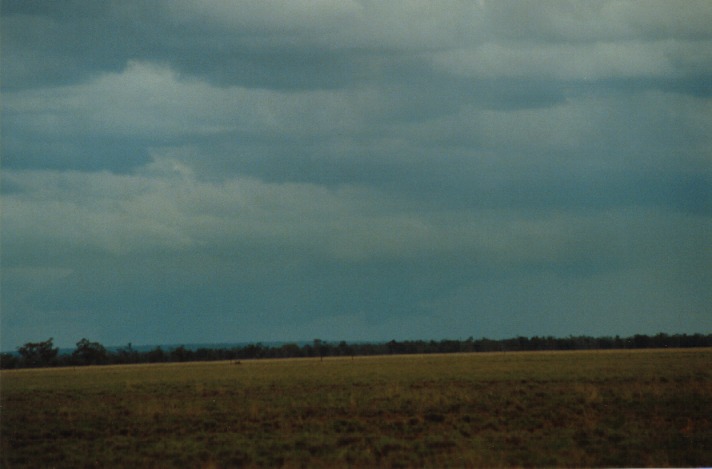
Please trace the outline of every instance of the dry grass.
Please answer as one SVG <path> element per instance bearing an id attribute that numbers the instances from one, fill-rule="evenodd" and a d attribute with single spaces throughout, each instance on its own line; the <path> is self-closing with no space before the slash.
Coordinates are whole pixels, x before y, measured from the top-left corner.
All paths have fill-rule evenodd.
<path id="1" fill-rule="evenodd" d="M 297 467 L 651 466 L 700 466 L 712 462 L 712 349 L 676 351 L 637 351 L 522 353 L 374 357 L 350 359 L 305 359 L 154 365 L 3 371 L 1 377 L 3 467 L 223 467 L 246 466 Z"/>

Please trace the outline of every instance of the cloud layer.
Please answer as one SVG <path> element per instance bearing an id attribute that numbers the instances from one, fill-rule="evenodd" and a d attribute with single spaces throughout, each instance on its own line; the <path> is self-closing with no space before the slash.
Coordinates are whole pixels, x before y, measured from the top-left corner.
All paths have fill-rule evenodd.
<path id="1" fill-rule="evenodd" d="M 429 338 L 484 336 L 708 332 L 712 327 L 712 188 L 712 43 L 710 2 L 437 2 L 302 1 L 214 2 L 66 2 L 60 5 L 15 1 L 2 2 L 2 349 L 51 336 L 66 346 L 85 336 L 110 344 L 271 340 Z"/>

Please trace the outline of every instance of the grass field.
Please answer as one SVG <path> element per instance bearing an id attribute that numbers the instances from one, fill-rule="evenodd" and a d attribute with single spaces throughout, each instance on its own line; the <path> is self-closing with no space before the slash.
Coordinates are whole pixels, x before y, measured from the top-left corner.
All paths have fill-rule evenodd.
<path id="1" fill-rule="evenodd" d="M 688 350 L 508 353 L 285 360 L 96 367 L 3 371 L 1 376 L 2 467 L 232 467 L 237 466 L 310 467 L 633 466 L 699 466 L 712 464 L 712 349 Z"/>

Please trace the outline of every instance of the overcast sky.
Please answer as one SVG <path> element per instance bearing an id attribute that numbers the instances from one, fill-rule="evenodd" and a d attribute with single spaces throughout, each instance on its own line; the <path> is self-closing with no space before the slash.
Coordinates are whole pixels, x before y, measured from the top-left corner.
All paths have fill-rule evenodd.
<path id="1" fill-rule="evenodd" d="M 53 1 L 3 0 L 1 8 L 2 182 L 2 350 L 53 336 L 57 345 L 70 346 L 84 337 L 109 345 L 302 340 L 368 340 L 635 334 L 712 333 L 712 1 L 436 1 L 260 0 Z"/>

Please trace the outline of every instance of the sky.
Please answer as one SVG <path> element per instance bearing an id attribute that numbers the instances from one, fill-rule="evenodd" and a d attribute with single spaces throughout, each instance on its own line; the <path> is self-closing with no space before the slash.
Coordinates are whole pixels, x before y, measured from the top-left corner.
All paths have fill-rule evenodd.
<path id="1" fill-rule="evenodd" d="M 260 0 L 53 1 L 3 0 L 0 12 L 1 154 L 0 347 L 5 350 L 53 336 L 55 345 L 70 347 L 83 337 L 106 345 L 276 341 L 504 338 L 517 336 L 712 333 L 712 1 L 478 1 Z"/>

